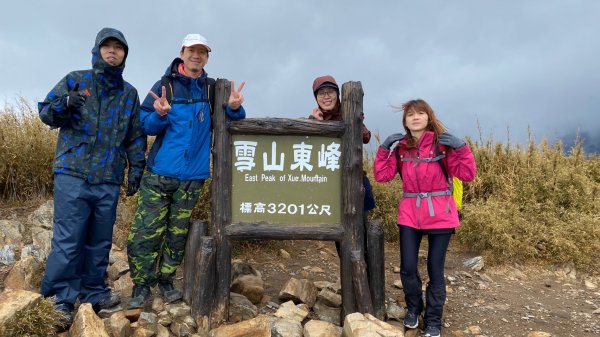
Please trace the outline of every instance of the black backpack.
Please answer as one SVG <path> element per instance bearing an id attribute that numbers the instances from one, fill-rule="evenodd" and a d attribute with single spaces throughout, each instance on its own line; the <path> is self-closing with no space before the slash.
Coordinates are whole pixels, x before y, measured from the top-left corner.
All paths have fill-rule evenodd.
<path id="1" fill-rule="evenodd" d="M 213 115 L 214 111 L 213 107 L 215 99 L 215 86 L 216 82 L 215 79 L 207 77 L 205 79 L 205 85 L 204 89 L 205 97 L 199 99 L 173 99 L 173 81 L 174 75 L 163 75 L 161 78 L 161 85 L 166 88 L 166 99 L 170 105 L 175 104 L 189 104 L 201 102 L 208 102 L 209 104 L 211 116 Z"/>

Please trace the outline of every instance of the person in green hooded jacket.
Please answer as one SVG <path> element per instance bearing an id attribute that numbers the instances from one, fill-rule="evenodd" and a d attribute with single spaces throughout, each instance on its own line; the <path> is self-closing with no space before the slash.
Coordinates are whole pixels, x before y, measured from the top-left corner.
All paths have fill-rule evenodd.
<path id="1" fill-rule="evenodd" d="M 139 186 L 145 164 L 147 138 L 141 127 L 139 115 L 139 99 L 137 90 L 123 79 L 122 75 L 128 53 L 128 45 L 123 34 L 116 29 L 103 28 L 97 35 L 92 52 L 92 69 L 70 72 L 56 85 L 38 106 L 40 119 L 46 124 L 59 130 L 54 165 L 54 214 L 52 247 L 47 260 L 41 291 L 43 297 L 54 297 L 57 309 L 65 313 L 64 326 L 71 325 L 75 301 L 91 303 L 96 311 L 113 307 L 120 303 L 120 298 L 107 287 L 105 280 L 120 188 L 124 178 L 124 170 L 128 165 L 127 186 L 127 195 L 135 194 Z"/>

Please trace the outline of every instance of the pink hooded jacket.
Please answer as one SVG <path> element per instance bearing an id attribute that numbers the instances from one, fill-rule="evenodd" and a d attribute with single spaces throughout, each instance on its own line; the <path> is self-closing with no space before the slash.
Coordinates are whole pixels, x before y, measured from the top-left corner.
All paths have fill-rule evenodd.
<path id="1" fill-rule="evenodd" d="M 418 207 L 416 197 L 402 197 L 399 202 L 398 211 L 398 224 L 404 225 L 423 230 L 454 228 L 460 226 L 456 206 L 452 196 L 443 195 L 430 197 L 433 208 L 434 216 L 430 214 L 429 198 L 422 198 Z M 433 192 L 449 190 L 450 186 L 438 162 L 409 162 L 402 162 L 403 193 L 412 193 Z M 456 150 L 447 151 L 448 173 L 450 177 L 456 177 L 465 182 L 472 181 L 476 175 L 476 166 L 474 158 L 469 146 L 466 145 Z M 398 149 L 388 150 L 380 147 L 374 160 L 374 177 L 377 182 L 388 182 L 394 179 L 397 173 L 397 160 L 394 152 Z M 411 157 L 430 158 L 435 157 L 435 134 L 430 131 L 425 131 L 419 141 L 417 147 L 409 150 L 406 156 Z M 405 146 L 406 140 L 402 139 L 399 144 Z"/>

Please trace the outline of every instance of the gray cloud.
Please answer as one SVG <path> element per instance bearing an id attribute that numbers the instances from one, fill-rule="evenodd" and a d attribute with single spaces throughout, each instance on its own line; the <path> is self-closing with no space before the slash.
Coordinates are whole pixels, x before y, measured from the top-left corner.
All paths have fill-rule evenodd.
<path id="1" fill-rule="evenodd" d="M 576 129 L 594 134 L 600 127 L 598 85 L 600 81 L 600 47 L 593 33 L 600 31 L 600 2 L 590 0 L 568 1 L 553 0 L 513 1 L 381 1 L 371 4 L 355 1 L 215 1 L 135 2 L 107 0 L 97 8 L 87 3 L 70 1 L 39 2 L 11 2 L 3 6 L 4 17 L 0 24 L 0 100 L 12 100 L 17 93 L 31 100 L 42 99 L 54 84 L 69 71 L 90 67 L 90 51 L 96 32 L 105 25 L 121 29 L 130 43 L 130 50 L 125 77 L 144 95 L 178 53 L 181 39 L 187 32 L 200 32 L 208 38 L 213 50 L 207 69 L 211 76 L 248 82 L 244 90 L 248 115 L 259 117 L 295 117 L 307 115 L 315 104 L 310 88 L 314 77 L 330 73 L 340 82 L 361 81 L 365 93 L 364 104 L 367 126 L 385 136 L 401 128 L 400 115 L 392 112 L 391 106 L 418 97 L 428 100 L 444 122 L 455 134 L 479 138 L 476 127 L 478 119 L 485 136 L 492 134 L 496 140 L 504 140 L 509 128 L 512 141 L 523 142 L 527 137 L 527 128 L 531 127 L 536 138 L 573 133 Z"/>

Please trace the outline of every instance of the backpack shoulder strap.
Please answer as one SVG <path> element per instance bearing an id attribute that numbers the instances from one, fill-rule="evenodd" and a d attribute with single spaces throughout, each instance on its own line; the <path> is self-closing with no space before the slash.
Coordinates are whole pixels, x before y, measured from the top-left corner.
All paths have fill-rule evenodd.
<path id="1" fill-rule="evenodd" d="M 173 100 L 173 80 L 171 76 L 167 75 L 163 75 L 161 78 L 161 85 L 165 87 L 166 89 L 166 97 L 167 101 L 171 106 L 171 104 Z"/>
<path id="2" fill-rule="evenodd" d="M 217 81 L 213 78 L 207 77 L 207 87 L 210 110 L 211 115 L 215 114 L 214 113 L 215 94 L 216 82 Z"/>
<path id="3" fill-rule="evenodd" d="M 450 181 L 450 179 L 448 171 L 448 161 L 447 156 L 448 152 L 449 152 L 447 147 L 437 142 L 435 146 L 434 144 L 435 152 L 436 156 L 444 155 L 444 156 L 441 160 L 437 160 L 447 180 Z"/>
<path id="4" fill-rule="evenodd" d="M 407 151 L 406 147 L 401 144 L 397 144 L 399 145 L 394 149 L 394 153 L 396 160 L 397 171 L 401 179 L 402 179 L 402 167 L 403 163 L 402 158 L 406 155 Z"/>

